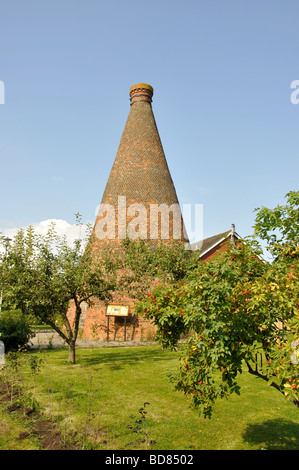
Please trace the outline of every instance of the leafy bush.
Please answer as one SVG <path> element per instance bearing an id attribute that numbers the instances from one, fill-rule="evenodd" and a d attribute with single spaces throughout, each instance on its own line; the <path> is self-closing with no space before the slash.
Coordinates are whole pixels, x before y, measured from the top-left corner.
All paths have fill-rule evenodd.
<path id="1" fill-rule="evenodd" d="M 31 326 L 28 320 L 21 312 L 17 310 L 7 311 L 2 313 L 0 321 L 0 339 L 4 344 L 6 353 L 10 351 L 15 351 L 19 349 L 27 346 L 29 341 L 34 335 L 32 331 Z"/>

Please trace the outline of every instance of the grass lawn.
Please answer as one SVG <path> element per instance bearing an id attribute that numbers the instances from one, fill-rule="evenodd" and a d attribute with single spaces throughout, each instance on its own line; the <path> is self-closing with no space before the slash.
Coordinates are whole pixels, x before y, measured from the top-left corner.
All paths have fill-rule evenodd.
<path id="1" fill-rule="evenodd" d="M 39 448 L 38 440 L 33 436 L 31 436 L 26 423 L 25 420 L 19 419 L 15 419 L 7 415 L 1 413 L 0 409 L 0 450 L 38 450 Z"/>
<path id="2" fill-rule="evenodd" d="M 80 440 L 90 443 L 88 448 L 116 450 L 138 448 L 148 448 L 142 439 L 153 440 L 157 442 L 151 447 L 156 450 L 207 450 L 299 449 L 299 410 L 266 384 L 245 372 L 240 376 L 241 396 L 232 396 L 227 400 L 220 401 L 216 404 L 212 418 L 208 421 L 199 416 L 182 393 L 175 392 L 172 385 L 167 378 L 167 374 L 176 366 L 179 353 L 164 351 L 158 346 L 120 347 L 77 349 L 77 365 L 70 365 L 67 361 L 67 351 L 63 349 L 55 349 L 40 353 L 35 351 L 25 354 L 37 354 L 44 359 L 41 369 L 36 378 L 36 398 L 41 407 L 46 413 L 59 418 L 62 431 L 71 428 Z M 133 416 L 140 417 L 138 411 L 146 401 L 150 404 L 146 406 L 146 425 L 141 427 L 140 435 L 132 432 L 128 425 L 136 426 Z M 27 366 L 23 368 L 22 374 L 27 388 L 33 391 L 33 377 Z M 4 443 L 2 435 L 2 448 L 12 449 L 13 444 L 7 439 Z M 11 427 L 11 439 L 15 439 L 13 425 L 2 420 L 4 427 Z"/>

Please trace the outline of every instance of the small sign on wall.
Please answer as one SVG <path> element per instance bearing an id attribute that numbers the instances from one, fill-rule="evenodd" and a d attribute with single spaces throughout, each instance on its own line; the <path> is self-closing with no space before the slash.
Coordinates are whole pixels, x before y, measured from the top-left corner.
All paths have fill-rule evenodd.
<path id="1" fill-rule="evenodd" d="M 109 316 L 118 316 L 127 317 L 128 315 L 129 308 L 128 306 L 116 305 L 108 305 L 106 315 Z"/>

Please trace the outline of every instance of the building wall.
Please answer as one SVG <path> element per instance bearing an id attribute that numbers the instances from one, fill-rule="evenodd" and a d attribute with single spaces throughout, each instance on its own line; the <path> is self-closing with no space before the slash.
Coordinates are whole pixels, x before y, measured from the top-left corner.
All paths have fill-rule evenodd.
<path id="1" fill-rule="evenodd" d="M 209 261 L 216 257 L 219 253 L 227 251 L 230 245 L 230 239 L 226 239 L 225 241 L 211 249 L 211 250 L 201 257 L 201 260 L 204 261 Z"/>
<path id="2" fill-rule="evenodd" d="M 134 302 L 131 299 L 126 302 L 122 298 L 122 305 L 129 305 L 129 312 L 128 317 L 122 317 L 106 316 L 107 306 L 103 301 L 94 298 L 93 305 L 83 310 L 80 321 L 79 330 L 80 334 L 85 339 L 112 341 L 153 341 L 156 329 L 154 325 L 144 318 L 141 318 L 134 314 L 135 310 Z M 75 311 L 75 307 L 73 303 L 69 306 L 68 319 L 73 325 Z"/>

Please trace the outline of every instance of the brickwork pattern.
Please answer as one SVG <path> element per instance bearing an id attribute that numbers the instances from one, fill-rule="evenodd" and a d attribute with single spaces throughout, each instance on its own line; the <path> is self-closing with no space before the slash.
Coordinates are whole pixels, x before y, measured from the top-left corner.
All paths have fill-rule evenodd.
<path id="1" fill-rule="evenodd" d="M 146 239 L 150 239 L 150 205 L 154 204 L 171 206 L 173 204 L 179 205 L 175 188 L 170 173 L 157 127 L 151 104 L 151 90 L 139 88 L 134 88 L 131 92 L 131 107 L 112 169 L 102 199 L 102 204 L 111 204 L 115 211 L 115 225 L 116 245 L 119 239 L 118 214 L 118 196 L 125 196 L 127 208 L 133 204 L 141 204 L 145 207 L 147 214 L 147 222 Z M 169 226 L 169 239 L 173 240 L 173 215 L 170 211 Z M 188 241 L 184 230 L 183 220 L 181 218 L 181 228 L 180 239 L 186 242 Z M 127 227 L 136 215 L 127 215 L 125 223 Z M 161 239 L 161 221 L 159 217 L 158 238 Z M 104 215 L 97 216 L 95 227 Z"/>

